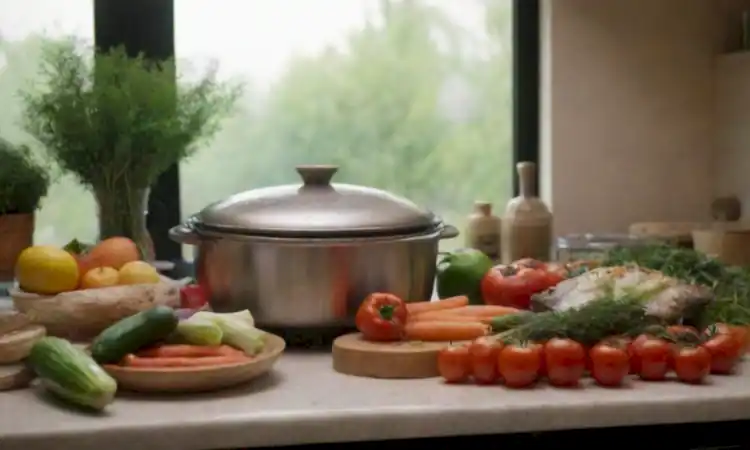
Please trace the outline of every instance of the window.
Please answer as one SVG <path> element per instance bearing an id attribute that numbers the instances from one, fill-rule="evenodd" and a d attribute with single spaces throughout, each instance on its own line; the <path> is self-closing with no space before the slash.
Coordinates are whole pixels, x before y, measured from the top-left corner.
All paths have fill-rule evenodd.
<path id="1" fill-rule="evenodd" d="M 11 0 L 0 0 L 0 105 L 0 137 L 17 144 L 27 144 L 38 151 L 30 137 L 24 132 L 20 123 L 21 106 L 17 94 L 20 89 L 31 83 L 38 70 L 42 38 L 61 38 L 72 34 L 84 39 L 92 40 L 94 35 L 93 16 L 93 6 L 91 0 L 27 0 L 21 4 Z M 95 202 L 92 195 L 84 190 L 72 177 L 53 175 L 54 182 L 36 217 L 36 227 L 34 237 L 36 243 L 63 245 L 74 237 L 87 241 L 95 240 L 97 231 Z"/>
<path id="2" fill-rule="evenodd" d="M 463 228 L 475 200 L 491 200 L 500 214 L 513 192 L 513 2 L 509 0 L 284 0 L 272 2 L 264 0 L 215 0 L 208 9 L 203 0 L 181 0 L 175 3 L 175 48 L 178 60 L 196 70 L 215 60 L 223 77 L 243 80 L 246 91 L 237 114 L 227 121 L 216 139 L 180 166 L 181 211 L 184 219 L 210 203 L 237 192 L 268 185 L 298 182 L 295 164 L 336 164 L 341 168 L 335 180 L 380 188 L 406 197 L 433 210 L 447 222 Z M 443 250 L 462 245 L 462 239 L 443 241 Z M 186 249 L 183 256 L 192 259 L 192 250 Z"/>
<path id="3" fill-rule="evenodd" d="M 335 180 L 378 187 L 404 196 L 435 211 L 448 222 L 462 228 L 475 200 L 491 200 L 499 214 L 514 191 L 514 160 L 537 160 L 538 132 L 538 0 L 329 0 L 215 0 L 208 9 L 202 0 L 131 0 L 125 3 L 108 0 L 28 0 L 22 4 L 0 0 L 0 95 L 4 101 L 0 121 L 0 135 L 14 142 L 29 142 L 18 123 L 20 105 L 14 93 L 37 72 L 37 38 L 74 34 L 105 48 L 124 44 L 129 53 L 161 58 L 176 56 L 182 70 L 200 69 L 216 60 L 221 77 L 243 80 L 246 91 L 236 115 L 227 120 L 215 139 L 178 168 L 169 169 L 152 188 L 148 221 L 158 258 L 176 261 L 193 254 L 167 238 L 168 229 L 214 200 L 255 187 L 297 181 L 294 165 L 308 163 L 333 163 L 342 167 Z M 84 240 L 96 239 L 97 226 L 94 198 L 68 177 L 58 178 L 37 217 L 36 241 L 61 245 L 74 237 Z M 459 239 L 445 242 L 445 250 L 462 244 Z"/>

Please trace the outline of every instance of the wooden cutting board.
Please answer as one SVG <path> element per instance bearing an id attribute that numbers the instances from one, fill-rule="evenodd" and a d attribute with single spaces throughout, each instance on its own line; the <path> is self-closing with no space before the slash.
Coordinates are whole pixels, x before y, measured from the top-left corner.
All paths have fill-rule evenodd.
<path id="1" fill-rule="evenodd" d="M 427 378 L 438 376 L 437 359 L 438 352 L 450 344 L 449 342 L 408 342 L 380 343 L 365 341 L 360 333 L 354 333 L 341 336 L 334 341 L 332 346 L 333 366 L 334 370 L 340 373 L 357 376 L 376 378 L 394 379 Z"/>
<path id="2" fill-rule="evenodd" d="M 22 363 L 17 363 L 19 364 L 0 365 L 0 391 L 24 388 L 30 384 L 34 377 L 33 372 Z"/>

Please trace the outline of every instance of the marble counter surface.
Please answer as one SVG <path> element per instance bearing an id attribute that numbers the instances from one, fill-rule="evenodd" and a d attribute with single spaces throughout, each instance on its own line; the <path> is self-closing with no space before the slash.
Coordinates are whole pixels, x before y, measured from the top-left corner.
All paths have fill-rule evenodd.
<path id="1" fill-rule="evenodd" d="M 248 386 L 219 393 L 179 397 L 150 397 L 125 394 L 118 398 L 106 415 L 95 416 L 74 412 L 54 404 L 33 389 L 0 393 L 0 448 L 4 450 L 69 450 L 180 449 L 239 448 L 369 440 L 554 430 L 596 427 L 750 419 L 750 363 L 745 363 L 745 376 L 715 377 L 709 386 L 687 386 L 675 382 L 653 383 L 633 382 L 629 388 L 604 389 L 589 385 L 573 390 L 554 389 L 544 385 L 532 390 L 508 390 L 502 387 L 448 386 L 436 379 L 414 380 L 377 380 L 340 375 L 332 371 L 330 355 L 288 352 L 281 359 L 274 372 Z"/>

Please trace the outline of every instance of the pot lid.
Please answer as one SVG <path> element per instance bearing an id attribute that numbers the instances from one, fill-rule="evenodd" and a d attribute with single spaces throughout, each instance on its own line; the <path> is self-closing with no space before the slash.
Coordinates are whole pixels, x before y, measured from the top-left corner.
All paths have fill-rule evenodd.
<path id="1" fill-rule="evenodd" d="M 429 211 L 419 207 L 408 200 L 378 189 L 346 184 L 332 184 L 331 180 L 339 167 L 331 165 L 308 165 L 295 167 L 302 180 L 302 184 L 285 185 L 251 190 L 231 196 L 225 200 L 209 205 L 191 220 L 193 227 L 229 233 L 287 237 L 317 237 L 374 236 L 416 233 L 436 226 L 441 221 Z"/>

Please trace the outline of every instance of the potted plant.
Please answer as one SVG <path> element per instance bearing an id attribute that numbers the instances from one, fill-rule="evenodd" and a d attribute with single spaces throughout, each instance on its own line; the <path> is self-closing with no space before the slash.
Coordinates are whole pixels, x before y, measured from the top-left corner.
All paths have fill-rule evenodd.
<path id="1" fill-rule="evenodd" d="M 91 47 L 73 39 L 61 41 L 48 41 L 43 47 L 38 84 L 22 92 L 24 125 L 27 131 L 42 143 L 48 155 L 65 171 L 74 174 L 81 183 L 92 191 L 98 206 L 99 239 L 117 236 L 128 237 L 137 243 L 144 257 L 149 257 L 150 238 L 146 228 L 145 218 L 149 188 L 165 170 L 192 154 L 199 145 L 218 131 L 220 121 L 230 113 L 241 92 L 241 85 L 217 81 L 215 70 L 210 70 L 194 82 L 176 77 L 174 60 L 155 62 L 140 56 L 130 58 L 122 47 L 98 54 L 95 61 Z"/>
<path id="2" fill-rule="evenodd" d="M 0 281 L 12 281 L 15 263 L 20 253 L 26 248 L 32 245 L 33 239 L 35 211 L 39 208 L 41 199 L 46 196 L 50 182 L 48 173 L 45 167 L 37 163 L 31 156 L 29 147 L 23 146 L 15 146 L 4 139 L 0 139 Z"/>

